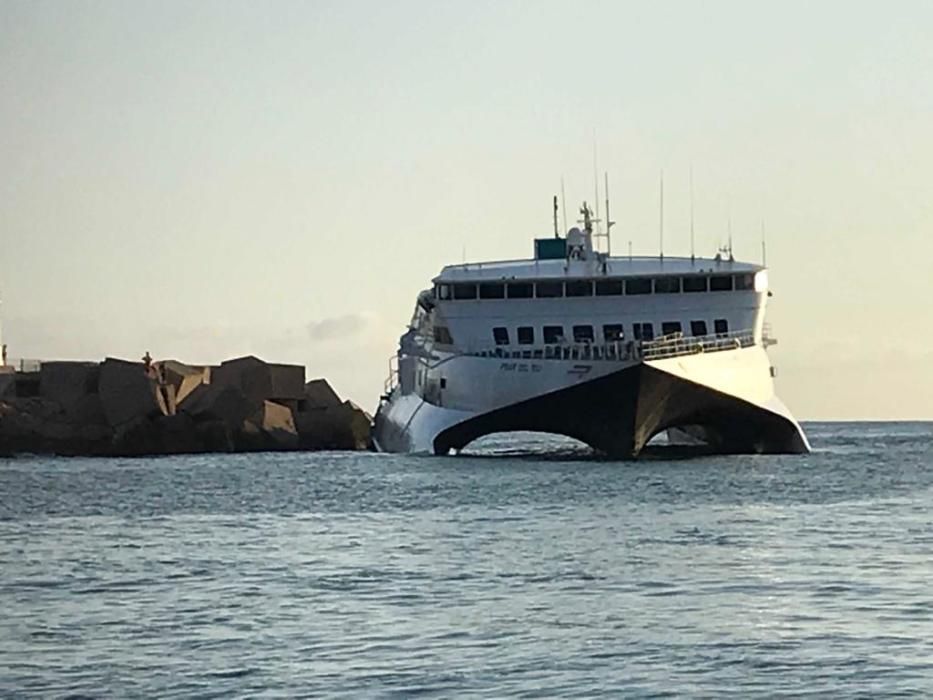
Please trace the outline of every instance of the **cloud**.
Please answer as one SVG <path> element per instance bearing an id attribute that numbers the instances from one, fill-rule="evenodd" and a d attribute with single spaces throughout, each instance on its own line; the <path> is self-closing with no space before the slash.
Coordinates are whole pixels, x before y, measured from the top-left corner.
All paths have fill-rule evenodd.
<path id="1" fill-rule="evenodd" d="M 325 342 L 357 335 L 364 331 L 369 323 L 368 317 L 363 314 L 349 314 L 310 322 L 307 326 L 308 334 L 312 341 Z"/>

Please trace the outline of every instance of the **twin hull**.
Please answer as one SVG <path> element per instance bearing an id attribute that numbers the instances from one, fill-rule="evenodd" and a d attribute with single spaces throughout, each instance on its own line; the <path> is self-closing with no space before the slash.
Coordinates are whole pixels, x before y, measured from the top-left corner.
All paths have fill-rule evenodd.
<path id="1" fill-rule="evenodd" d="M 810 451 L 805 435 L 787 409 L 774 394 L 770 363 L 762 346 L 757 345 L 733 350 L 685 355 L 658 360 L 592 361 L 545 359 L 516 359 L 459 355 L 442 356 L 431 362 L 419 358 L 416 387 L 397 386 L 381 404 L 375 419 L 375 443 L 381 451 L 445 454 L 489 433 L 525 430 L 555 433 L 577 439 L 608 455 L 635 458 L 655 434 L 678 427 L 716 451 L 746 453 L 801 453 Z"/>

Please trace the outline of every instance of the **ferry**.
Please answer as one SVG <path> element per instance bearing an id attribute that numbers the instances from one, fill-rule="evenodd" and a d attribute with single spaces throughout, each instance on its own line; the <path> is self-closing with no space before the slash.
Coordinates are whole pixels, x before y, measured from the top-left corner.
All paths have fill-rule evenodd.
<path id="1" fill-rule="evenodd" d="M 458 451 L 482 436 L 499 432 L 530 431 L 560 434 L 585 443 L 607 457 L 637 459 L 653 439 L 699 446 L 707 453 L 807 453 L 811 448 L 801 427 L 774 392 L 774 370 L 766 350 L 774 341 L 764 317 L 770 290 L 766 266 L 734 260 L 730 244 L 714 257 L 616 256 L 596 250 L 594 237 L 608 236 L 608 202 L 605 233 L 593 228 L 600 221 L 584 202 L 579 225 L 558 236 L 557 203 L 554 199 L 554 237 L 535 239 L 532 259 L 448 265 L 417 298 L 413 316 L 390 363 L 389 374 L 375 417 L 374 442 L 379 451 L 442 455 Z"/>

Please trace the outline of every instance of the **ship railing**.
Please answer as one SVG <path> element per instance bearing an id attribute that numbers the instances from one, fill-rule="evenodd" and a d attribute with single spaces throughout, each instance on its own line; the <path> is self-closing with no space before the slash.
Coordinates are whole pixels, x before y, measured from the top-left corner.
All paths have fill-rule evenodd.
<path id="1" fill-rule="evenodd" d="M 641 352 L 643 360 L 656 360 L 687 355 L 738 349 L 749 347 L 755 344 L 754 330 L 742 330 L 732 332 L 700 336 L 687 337 L 680 333 L 671 334 L 648 341 L 641 341 Z"/>
<path id="2" fill-rule="evenodd" d="M 384 395 L 387 396 L 392 393 L 398 384 L 398 358 L 396 354 L 389 357 L 388 364 L 389 373 L 384 383 Z"/>
<path id="3" fill-rule="evenodd" d="M 685 337 L 679 333 L 648 340 L 623 340 L 600 343 L 561 343 L 517 349 L 503 346 L 494 348 L 473 349 L 464 353 L 472 356 L 508 359 L 604 361 L 626 362 L 663 359 L 706 352 L 715 352 L 749 347 L 755 345 L 755 337 L 752 329 L 733 332 L 694 337 Z"/>
<path id="4" fill-rule="evenodd" d="M 774 334 L 773 329 L 770 322 L 764 322 L 762 329 L 762 343 L 765 348 L 778 344 L 778 341 Z"/>
<path id="5" fill-rule="evenodd" d="M 492 358 L 513 359 L 623 361 L 630 361 L 639 359 L 639 350 L 637 341 L 618 341 L 603 343 L 559 343 L 542 346 L 532 346 L 519 349 L 504 347 L 476 349 L 466 352 L 467 355 Z"/>

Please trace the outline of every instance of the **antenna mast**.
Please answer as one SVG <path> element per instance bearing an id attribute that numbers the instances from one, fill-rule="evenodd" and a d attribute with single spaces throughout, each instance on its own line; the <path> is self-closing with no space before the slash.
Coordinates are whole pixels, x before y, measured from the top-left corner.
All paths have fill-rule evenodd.
<path id="1" fill-rule="evenodd" d="M 761 225 L 761 244 L 762 262 L 762 266 L 766 266 L 766 248 L 765 227 L 763 219 Z"/>
<path id="2" fill-rule="evenodd" d="M 729 260 L 731 263 L 734 259 L 733 253 L 732 222 L 730 213 L 728 220 L 728 248 Z"/>
<path id="3" fill-rule="evenodd" d="M 605 181 L 605 187 L 604 187 L 606 199 L 605 203 L 606 205 L 605 211 L 606 221 L 606 234 L 607 248 L 606 252 L 607 256 L 611 256 L 611 227 L 616 223 L 610 219 L 609 189 L 608 182 L 608 172 L 604 173 Z"/>

